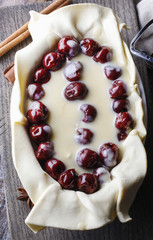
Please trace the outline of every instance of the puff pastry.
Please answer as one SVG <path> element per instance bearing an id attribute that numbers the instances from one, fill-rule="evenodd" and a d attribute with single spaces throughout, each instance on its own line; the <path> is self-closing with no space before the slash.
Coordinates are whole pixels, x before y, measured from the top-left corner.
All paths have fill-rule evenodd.
<path id="1" fill-rule="evenodd" d="M 64 7 L 48 15 L 42 15 L 33 11 L 30 12 L 31 18 L 29 25 L 29 29 L 33 40 L 31 44 L 16 53 L 15 60 L 15 83 L 13 89 L 11 100 L 11 116 L 12 138 L 13 162 L 23 186 L 34 204 L 34 206 L 24 222 L 36 233 L 45 227 L 54 227 L 79 230 L 94 229 L 102 226 L 112 221 L 117 216 L 121 222 L 126 222 L 131 219 L 128 213 L 130 207 L 146 173 L 146 155 L 142 140 L 146 136 L 146 131 L 143 122 L 143 116 L 142 101 L 138 93 L 138 87 L 136 81 L 136 70 L 127 46 L 120 36 L 121 29 L 125 26 L 113 12 L 111 9 L 94 4 L 77 4 Z M 65 35 L 76 37 L 79 40 L 86 37 L 92 38 L 96 40 L 101 44 L 106 44 L 112 47 L 115 52 L 114 63 L 121 66 L 125 74 L 124 79 L 129 89 L 129 100 L 131 104 L 131 113 L 135 122 L 135 126 L 126 139 L 120 146 L 122 157 L 121 161 L 111 172 L 112 179 L 102 186 L 102 188 L 96 192 L 88 195 L 82 192 L 70 190 L 63 190 L 59 184 L 45 172 L 43 171 L 36 158 L 27 132 L 27 122 L 26 113 L 27 105 L 26 88 L 34 69 L 38 67 L 44 54 L 53 49 L 58 40 Z M 43 101 L 46 103 L 50 100 L 46 97 L 50 90 L 46 87 L 46 96 Z M 86 58 L 82 55 L 82 62 Z M 66 153 L 62 151 L 60 156 Z M 55 88 L 57 90 L 58 84 Z M 52 107 L 50 102 L 50 109 Z"/>

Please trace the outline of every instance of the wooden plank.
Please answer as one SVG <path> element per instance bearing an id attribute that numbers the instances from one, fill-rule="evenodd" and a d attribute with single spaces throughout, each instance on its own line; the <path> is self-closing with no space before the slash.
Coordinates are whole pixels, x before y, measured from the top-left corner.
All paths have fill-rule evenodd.
<path id="1" fill-rule="evenodd" d="M 51 239 L 58 240 L 71 240 L 69 239 L 78 240 L 76 239 L 83 240 L 97 240 L 101 239 L 106 240 L 153 240 L 153 231 L 152 227 L 153 223 L 153 209 L 151 200 L 153 199 L 151 177 L 151 171 L 149 171 L 145 181 L 138 193 L 134 203 L 131 209 L 130 213 L 134 220 L 125 224 L 121 224 L 117 219 L 112 223 L 105 227 L 96 230 L 86 231 L 73 231 L 49 228 L 36 235 L 31 232 L 25 224 L 24 221 L 29 211 L 26 205 L 16 200 L 17 193 L 16 189 L 21 186 L 21 184 L 18 178 L 12 162 L 11 151 L 11 138 L 9 113 L 11 89 L 12 89 L 11 85 L 6 81 L 2 75 L 2 70 L 6 67 L 13 61 L 15 52 L 19 49 L 25 46 L 30 42 L 30 38 L 19 45 L 0 59 L 0 67 L 1 65 L 0 74 L 0 119 L 3 126 L 0 130 L 0 151 L 2 160 L 5 185 L 8 214 L 10 234 L 12 240 L 36 240 L 47 240 Z M 4 39 L 29 19 L 29 10 L 32 9 L 39 11 L 43 9 L 48 3 L 40 3 L 38 4 L 12 7 L 8 8 L 0 9 L 0 41 Z M 128 25 L 132 27 L 131 31 L 124 31 L 124 38 L 128 44 L 131 40 L 138 30 L 138 26 L 134 6 L 132 0 L 117 0 L 113 1 L 109 0 L 85 1 L 74 1 L 71 3 L 86 2 L 92 2 L 113 8 L 116 14 L 124 20 Z M 147 93 L 149 109 L 149 121 L 153 120 L 150 107 L 152 103 L 149 90 L 145 65 L 140 60 L 136 60 L 136 63 L 141 75 Z M 153 132 L 153 128 L 150 123 L 149 127 L 150 129 L 146 144 L 149 160 L 149 169 L 153 168 L 151 158 L 153 152 L 150 146 L 153 142 L 153 138 L 151 132 Z"/>
<path id="2" fill-rule="evenodd" d="M 31 3 L 41 2 L 45 2 L 48 0 L 1 0 L 0 3 L 0 7 L 6 6 L 10 6 L 22 4 L 31 4 L 29 3 L 33 4 Z"/>

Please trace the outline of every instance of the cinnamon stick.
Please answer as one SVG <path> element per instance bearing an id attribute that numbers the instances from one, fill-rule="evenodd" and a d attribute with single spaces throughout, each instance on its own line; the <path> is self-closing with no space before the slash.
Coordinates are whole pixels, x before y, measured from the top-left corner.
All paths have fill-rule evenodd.
<path id="1" fill-rule="evenodd" d="M 28 28 L 28 26 L 29 22 L 28 22 L 25 24 L 15 32 L 7 38 L 2 42 L 0 44 L 0 57 L 2 56 L 14 47 L 27 38 L 30 34 Z M 56 0 L 47 7 L 42 11 L 41 12 L 42 14 L 46 14 L 50 13 L 55 10 L 59 8 L 69 4 L 70 2 L 70 0 Z"/>

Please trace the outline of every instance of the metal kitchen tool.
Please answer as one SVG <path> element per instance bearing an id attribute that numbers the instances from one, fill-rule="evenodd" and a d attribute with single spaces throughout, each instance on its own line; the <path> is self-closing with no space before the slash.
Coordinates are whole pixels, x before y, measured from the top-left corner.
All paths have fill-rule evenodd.
<path id="1" fill-rule="evenodd" d="M 137 34 L 133 39 L 131 42 L 130 46 L 130 50 L 132 53 L 133 54 L 141 58 L 146 62 L 149 67 L 153 68 L 153 53 L 151 54 L 142 49 L 139 45 L 139 43 L 140 39 L 144 39 L 144 37 L 149 27 L 152 25 L 153 28 L 153 19 L 147 23 Z M 153 38 L 152 40 L 152 46 L 153 44 Z"/>

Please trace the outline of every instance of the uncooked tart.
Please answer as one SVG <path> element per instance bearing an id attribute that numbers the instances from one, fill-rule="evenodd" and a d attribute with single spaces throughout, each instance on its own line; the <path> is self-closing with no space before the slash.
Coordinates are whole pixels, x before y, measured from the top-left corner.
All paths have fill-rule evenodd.
<path id="1" fill-rule="evenodd" d="M 98 228 L 112 221 L 117 215 L 121 222 L 126 222 L 131 219 L 128 213 L 130 207 L 146 173 L 146 154 L 142 141 L 146 134 L 146 130 L 143 121 L 143 115 L 142 100 L 139 95 L 136 70 L 135 66 L 127 46 L 121 38 L 120 33 L 125 24 L 115 15 L 111 9 L 94 4 L 78 4 L 64 7 L 48 15 L 43 15 L 33 11 L 30 12 L 31 17 L 29 28 L 33 42 L 15 54 L 15 82 L 12 93 L 11 104 L 11 117 L 13 161 L 20 179 L 34 205 L 25 222 L 35 233 L 46 227 L 53 227 L 78 230 L 85 230 Z"/>

